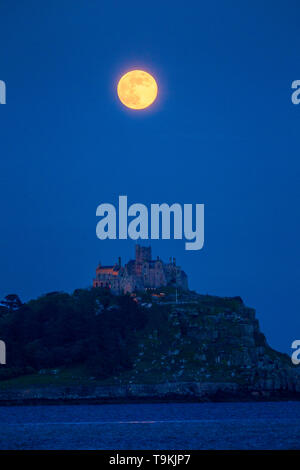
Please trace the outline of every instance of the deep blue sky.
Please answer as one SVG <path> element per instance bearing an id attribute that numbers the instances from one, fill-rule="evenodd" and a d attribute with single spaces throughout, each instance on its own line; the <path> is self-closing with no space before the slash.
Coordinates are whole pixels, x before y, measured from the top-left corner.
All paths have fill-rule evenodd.
<path id="1" fill-rule="evenodd" d="M 110 265 L 120 253 L 125 260 L 133 256 L 133 241 L 99 241 L 95 234 L 97 205 L 103 202 L 116 203 L 118 195 L 127 193 L 130 203 L 205 203 L 205 248 L 199 252 L 185 251 L 183 241 L 152 241 L 153 253 L 167 258 L 173 254 L 189 275 L 190 287 L 200 292 L 221 295 L 240 295 L 247 304 L 257 309 L 257 315 L 271 345 L 281 350 L 290 351 L 290 343 L 300 335 L 299 294 L 299 141 L 300 107 L 291 103 L 291 82 L 300 78 L 299 43 L 300 30 L 299 1 L 189 2 L 176 1 L 130 2 L 78 0 L 74 1 L 59 0 L 49 2 L 2 0 L 0 6 L 0 78 L 7 83 L 7 105 L 0 105 L 0 132 L 1 254 L 0 297 L 15 291 L 24 300 L 55 290 L 71 291 L 91 284 L 98 259 Z M 123 107 L 116 96 L 117 78 L 132 68 L 145 68 L 157 78 L 160 96 L 152 108 L 144 112 L 131 112 Z"/>

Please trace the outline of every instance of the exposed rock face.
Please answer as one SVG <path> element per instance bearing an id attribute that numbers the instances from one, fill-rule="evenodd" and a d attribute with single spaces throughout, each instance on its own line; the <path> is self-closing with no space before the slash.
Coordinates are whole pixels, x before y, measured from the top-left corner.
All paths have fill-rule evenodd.
<path id="1" fill-rule="evenodd" d="M 145 359 L 151 357 L 152 361 L 149 368 L 153 375 L 157 376 L 159 382 L 167 381 L 182 382 L 235 384 L 241 393 L 265 395 L 285 393 L 300 394 L 300 369 L 292 365 L 290 357 L 274 350 L 268 345 L 264 335 L 260 332 L 258 320 L 255 315 L 255 310 L 245 306 L 240 298 L 222 298 L 202 296 L 196 294 L 180 304 L 173 304 L 169 306 L 167 331 L 161 336 L 158 330 L 145 340 L 142 348 Z M 140 365 L 142 371 L 146 364 L 145 360 Z M 140 366 L 136 364 L 137 370 Z"/>

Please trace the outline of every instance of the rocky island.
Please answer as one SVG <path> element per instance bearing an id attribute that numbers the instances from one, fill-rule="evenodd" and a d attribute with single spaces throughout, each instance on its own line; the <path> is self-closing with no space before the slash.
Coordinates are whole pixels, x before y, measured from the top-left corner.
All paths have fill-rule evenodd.
<path id="1" fill-rule="evenodd" d="M 171 287 L 167 287 L 123 295 L 114 295 L 107 289 L 98 287 L 90 289 L 78 289 L 71 295 L 58 292 L 51 293 L 24 304 L 2 306 L 0 313 L 0 332 L 7 345 L 7 364 L 0 367 L 0 404 L 49 403 L 93 403 L 175 401 L 275 400 L 300 399 L 300 377 L 299 370 L 287 355 L 276 351 L 269 346 L 264 335 L 260 330 L 254 309 L 245 306 L 240 297 L 216 297 Z"/>

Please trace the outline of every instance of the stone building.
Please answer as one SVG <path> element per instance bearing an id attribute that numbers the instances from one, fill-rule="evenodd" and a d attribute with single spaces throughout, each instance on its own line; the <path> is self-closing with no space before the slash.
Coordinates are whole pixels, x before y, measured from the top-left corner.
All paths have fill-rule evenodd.
<path id="1" fill-rule="evenodd" d="M 178 266 L 177 267 L 175 258 L 170 258 L 168 263 L 164 263 L 158 256 L 156 260 L 152 260 L 151 247 L 144 247 L 136 244 L 135 251 L 135 259 L 122 266 L 120 257 L 117 264 L 110 266 L 102 266 L 100 263 L 96 269 L 96 276 L 93 282 L 93 287 L 105 287 L 110 289 L 115 294 L 129 293 L 140 290 L 144 290 L 154 288 L 170 285 L 187 290 L 188 286 L 187 274 Z"/>

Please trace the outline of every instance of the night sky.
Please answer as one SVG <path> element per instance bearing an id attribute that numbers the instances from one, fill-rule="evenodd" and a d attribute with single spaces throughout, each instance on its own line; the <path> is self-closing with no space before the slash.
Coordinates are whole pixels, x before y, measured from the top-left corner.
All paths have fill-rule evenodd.
<path id="1" fill-rule="evenodd" d="M 167 259 L 173 255 L 189 276 L 190 287 L 201 293 L 231 296 L 240 295 L 247 305 L 256 308 L 261 327 L 272 347 L 289 352 L 292 341 L 300 336 L 299 293 L 299 141 L 300 107 L 291 103 L 291 82 L 300 78 L 299 44 L 300 26 L 299 1 L 187 2 L 170 0 L 147 2 L 136 1 L 56 0 L 50 2 L 2 0 L 0 4 L 0 77 L 7 85 L 7 104 L 0 106 L 0 187 L 1 200 L 0 261 L 0 296 L 16 292 L 24 301 L 55 289 L 71 292 L 76 288 L 90 286 L 99 260 L 104 264 L 113 264 L 120 254 L 125 262 L 134 254 L 134 241 L 101 241 L 96 238 L 96 207 L 105 201 L 117 205 L 118 195 L 127 195 L 130 203 L 205 203 L 205 245 L 201 251 L 185 251 L 183 241 L 151 241 L 153 255 Z M 133 68 L 145 69 L 156 78 L 159 89 L 157 101 L 147 110 L 138 112 L 127 109 L 117 100 L 116 85 L 122 74 Z"/>

